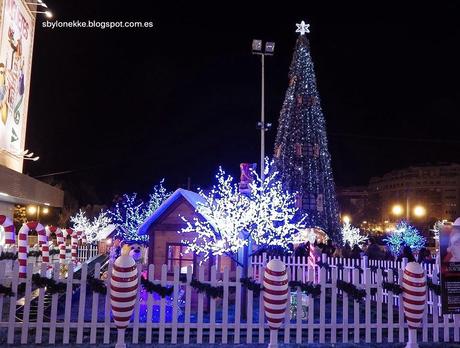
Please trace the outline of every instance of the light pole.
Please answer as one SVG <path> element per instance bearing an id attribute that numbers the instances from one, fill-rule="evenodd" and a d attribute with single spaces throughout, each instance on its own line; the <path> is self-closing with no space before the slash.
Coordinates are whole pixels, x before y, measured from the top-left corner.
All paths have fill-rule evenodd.
<path id="1" fill-rule="evenodd" d="M 260 170 L 261 170 L 260 175 L 262 181 L 264 180 L 265 152 L 265 132 L 271 127 L 271 123 L 265 123 L 265 86 L 264 88 L 265 80 L 265 55 L 270 56 L 274 54 L 275 42 L 266 42 L 264 50 L 261 49 L 263 45 L 262 40 L 253 40 L 252 45 L 252 53 L 261 56 L 261 119 L 258 123 L 258 128 L 260 128 L 261 134 Z"/>

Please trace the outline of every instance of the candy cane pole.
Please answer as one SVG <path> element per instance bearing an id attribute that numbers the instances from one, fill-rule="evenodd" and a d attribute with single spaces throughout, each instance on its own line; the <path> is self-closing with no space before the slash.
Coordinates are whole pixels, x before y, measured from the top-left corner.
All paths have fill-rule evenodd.
<path id="1" fill-rule="evenodd" d="M 409 262 L 405 268 L 403 278 L 403 298 L 404 312 L 408 325 L 409 335 L 409 339 L 405 348 L 418 348 L 417 339 L 417 328 L 420 326 L 426 304 L 426 282 L 425 273 L 421 265 L 416 262 Z"/>
<path id="2" fill-rule="evenodd" d="M 288 294 L 288 279 L 285 264 L 281 261 L 273 258 L 267 265 L 264 274 L 263 287 L 264 285 L 264 295 L 263 295 L 265 314 L 266 315 L 270 330 L 270 339 L 269 348 L 274 348 L 278 347 L 278 331 L 285 316 Z"/>
<path id="3" fill-rule="evenodd" d="M 29 229 L 27 225 L 25 224 L 24 223 L 18 233 L 18 251 L 19 273 L 19 278 L 21 279 L 26 279 L 27 267 L 28 242 L 28 235 Z"/>
<path id="4" fill-rule="evenodd" d="M 49 263 L 49 251 L 48 238 L 44 227 L 37 221 L 32 221 L 27 223 L 29 227 L 29 229 L 35 229 L 38 235 L 38 243 L 39 243 L 42 254 L 42 262 L 45 263 Z"/>
<path id="5" fill-rule="evenodd" d="M 78 242 L 77 233 L 74 231 L 71 236 L 71 258 L 72 262 L 76 264 L 78 260 L 77 259 L 77 254 Z"/>
<path id="6" fill-rule="evenodd" d="M 66 257 L 66 245 L 64 235 L 61 229 L 59 228 L 57 228 L 56 235 L 59 248 L 59 262 L 62 263 L 60 264 L 65 263 Z"/>
<path id="7" fill-rule="evenodd" d="M 4 215 L 0 215 L 0 226 L 2 226 L 4 230 L 5 236 L 5 246 L 9 247 L 13 247 L 15 243 L 15 230 L 13 222 L 11 219 Z"/>
<path id="8" fill-rule="evenodd" d="M 138 273 L 136 264 L 133 258 L 129 254 L 130 248 L 127 246 L 123 247 L 121 255 L 114 262 L 111 280 L 110 294 L 113 318 L 118 330 L 117 342 L 114 348 L 125 348 L 125 331 L 129 323 L 133 311 L 137 296 L 138 284 Z"/>

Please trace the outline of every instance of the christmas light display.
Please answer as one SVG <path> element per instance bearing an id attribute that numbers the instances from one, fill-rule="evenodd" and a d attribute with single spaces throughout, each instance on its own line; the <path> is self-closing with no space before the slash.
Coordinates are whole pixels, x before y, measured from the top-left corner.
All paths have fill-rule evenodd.
<path id="1" fill-rule="evenodd" d="M 250 208 L 250 203 L 248 198 L 240 193 L 237 184 L 233 183 L 233 179 L 230 175 L 226 176 L 223 169 L 219 167 L 219 171 L 216 176 L 218 183 L 209 193 L 199 190 L 199 194 L 203 197 L 204 203 L 199 203 L 197 207 L 197 211 L 204 219 L 196 217 L 190 222 L 185 217 L 181 217 L 187 225 L 181 231 L 181 233 L 194 232 L 198 234 L 190 241 L 184 240 L 183 242 L 187 245 L 189 250 L 201 256 L 203 262 L 213 255 L 221 255 L 225 254 L 231 257 L 235 254 L 243 247 L 248 245 L 248 232 L 251 225 Z"/>
<path id="2" fill-rule="evenodd" d="M 164 188 L 162 179 L 159 185 L 155 185 L 154 188 L 153 193 L 149 195 L 149 199 L 146 203 L 139 199 L 136 193 L 131 194 L 133 195 L 123 194 L 121 202 L 117 203 L 114 208 L 108 211 L 108 214 L 112 222 L 120 227 L 118 234 L 116 236 L 123 240 L 132 241 L 148 241 L 148 235 L 139 235 L 138 230 L 142 223 L 158 209 L 158 208 L 171 193 Z"/>
<path id="3" fill-rule="evenodd" d="M 271 164 L 267 161 L 265 169 L 265 178 L 263 182 L 254 170 L 254 181 L 250 184 L 251 196 L 241 194 L 237 184 L 234 185 L 232 176 L 227 176 L 221 168 L 216 176 L 218 183 L 209 193 L 199 192 L 205 203 L 198 204 L 197 211 L 203 218 L 195 217 L 191 222 L 184 217 L 182 219 L 188 224 L 180 233 L 193 232 L 197 234 L 192 241 L 183 240 L 189 250 L 201 256 L 203 261 L 213 255 L 227 255 L 231 257 L 248 244 L 249 236 L 259 246 L 276 246 L 288 249 L 288 244 L 297 241 L 300 231 L 303 227 L 303 218 L 293 222 L 297 212 L 295 205 L 295 195 L 284 191 L 281 183 L 277 178 L 277 172 L 270 173 Z"/>
<path id="4" fill-rule="evenodd" d="M 296 203 L 301 213 L 308 215 L 305 221 L 307 227 L 317 227 L 323 229 L 334 241 L 341 242 L 338 208 L 331 166 L 331 159 L 328 150 L 325 121 L 321 108 L 319 94 L 317 90 L 315 73 L 308 40 L 305 34 L 309 32 L 308 26 L 303 22 L 298 25 L 299 35 L 289 73 L 289 84 L 279 119 L 279 123 L 274 152 L 276 168 L 280 173 L 280 178 L 285 190 L 292 192 L 298 192 Z"/>
<path id="5" fill-rule="evenodd" d="M 344 243 L 348 242 L 348 244 L 352 247 L 355 245 L 359 245 L 364 243 L 364 242 L 368 240 L 367 236 L 361 234 L 359 228 L 357 228 L 351 225 L 349 221 L 345 221 L 347 222 L 344 222 L 341 229 L 342 237 Z"/>
<path id="6" fill-rule="evenodd" d="M 305 218 L 295 219 L 298 209 L 295 205 L 295 201 L 296 195 L 288 192 L 284 190 L 281 181 L 278 179 L 279 173 L 273 170 L 273 162 L 269 162 L 266 158 L 265 171 L 265 178 L 263 182 L 255 171 L 252 172 L 255 179 L 250 185 L 251 190 L 250 203 L 250 211 L 252 223 L 250 233 L 255 243 L 262 246 L 279 246 L 287 251 L 289 243 L 302 242 L 299 231 L 304 228 L 303 222 Z"/>
<path id="7" fill-rule="evenodd" d="M 70 218 L 72 225 L 72 229 L 76 231 L 83 231 L 85 234 L 87 239 L 87 243 L 94 244 L 102 238 L 98 235 L 112 222 L 110 218 L 105 211 L 100 211 L 99 215 L 90 220 L 81 209 L 76 215 Z"/>
<path id="8" fill-rule="evenodd" d="M 415 227 L 411 225 L 406 221 L 403 220 L 398 223 L 394 231 L 390 232 L 387 238 L 384 239 L 391 253 L 395 256 L 399 256 L 401 253 L 404 246 L 409 246 L 412 251 L 419 251 L 423 246 L 424 248 L 426 242 L 425 239 Z"/>

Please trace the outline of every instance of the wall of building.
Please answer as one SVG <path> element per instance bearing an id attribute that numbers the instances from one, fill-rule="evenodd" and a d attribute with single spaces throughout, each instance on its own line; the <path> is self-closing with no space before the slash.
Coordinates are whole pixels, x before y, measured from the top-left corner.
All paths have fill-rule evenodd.
<path id="1" fill-rule="evenodd" d="M 10 217 L 12 220 L 13 216 L 14 210 L 14 205 L 13 203 L 5 202 L 0 201 L 0 215 L 4 215 Z"/>
<path id="2" fill-rule="evenodd" d="M 427 222 L 433 219 L 444 219 L 452 221 L 460 215 L 460 164 L 447 164 L 449 165 L 411 167 L 405 169 L 392 171 L 381 177 L 371 179 L 369 186 L 369 201 L 379 207 L 379 215 L 382 220 L 394 219 L 391 213 L 391 207 L 395 204 L 400 204 L 405 210 L 408 203 L 412 215 L 412 210 L 414 206 L 420 204 L 426 208 L 426 216 L 420 219 L 421 222 Z"/>

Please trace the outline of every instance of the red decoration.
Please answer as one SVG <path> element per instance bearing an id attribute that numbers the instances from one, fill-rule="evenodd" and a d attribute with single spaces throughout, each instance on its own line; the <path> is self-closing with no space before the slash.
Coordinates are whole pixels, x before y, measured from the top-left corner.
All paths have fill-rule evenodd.
<path id="1" fill-rule="evenodd" d="M 110 297 L 111 301 L 113 318 L 118 331 L 118 337 L 116 347 L 117 348 L 127 347 L 124 342 L 125 331 L 128 325 L 137 299 L 138 283 L 138 273 L 137 266 L 134 260 L 129 254 L 130 249 L 128 246 L 124 246 L 122 250 L 122 255 L 117 258 L 113 265 L 113 269 L 110 284 Z"/>
<path id="2" fill-rule="evenodd" d="M 18 251 L 19 273 L 19 278 L 24 279 L 26 278 L 27 270 L 28 239 L 28 234 L 31 230 L 35 230 L 38 235 L 38 242 L 40 246 L 42 254 L 42 263 L 49 263 L 49 252 L 48 239 L 44 227 L 37 221 L 29 221 L 31 222 L 24 223 L 18 233 Z"/>
<path id="3" fill-rule="evenodd" d="M 5 238 L 5 244 L 11 246 L 15 245 L 15 228 L 12 220 L 6 216 L 4 215 L 0 215 L 0 226 L 2 226 L 4 230 Z"/>
<path id="4" fill-rule="evenodd" d="M 273 258 L 267 265 L 264 274 L 264 279 L 263 283 L 264 289 L 264 295 L 263 295 L 265 315 L 266 315 L 270 330 L 270 342 L 269 347 L 277 347 L 277 341 L 278 331 L 285 316 L 288 296 L 288 279 L 285 264 L 281 261 Z"/>

